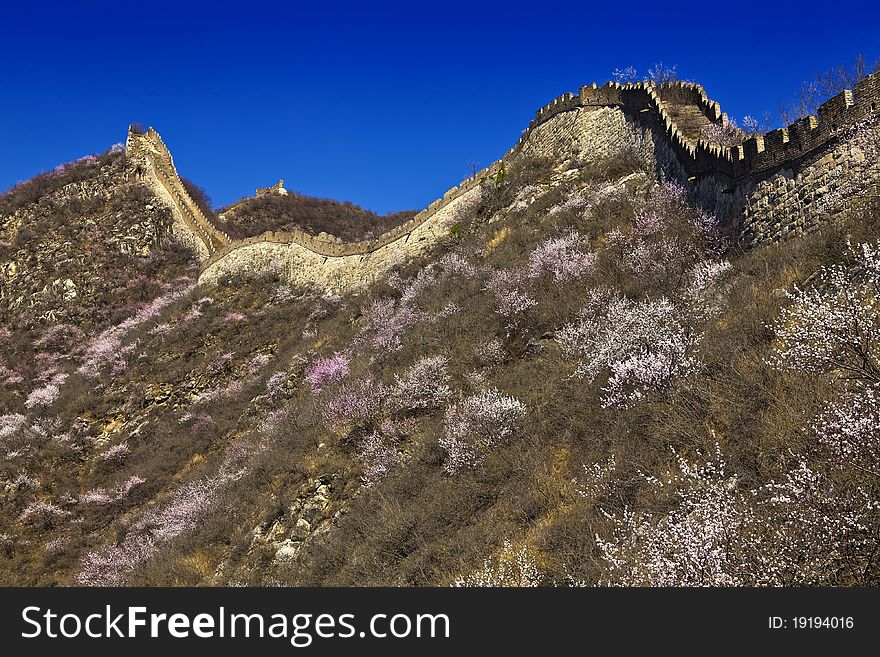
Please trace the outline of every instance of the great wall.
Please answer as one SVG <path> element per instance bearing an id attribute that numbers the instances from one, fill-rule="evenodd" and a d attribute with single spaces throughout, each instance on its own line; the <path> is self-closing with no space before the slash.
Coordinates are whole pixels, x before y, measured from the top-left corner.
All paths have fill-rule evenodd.
<path id="1" fill-rule="evenodd" d="M 253 238 L 234 241 L 213 226 L 186 191 L 176 171 L 170 152 L 154 128 L 142 133 L 129 129 L 125 153 L 138 175 L 172 208 L 176 233 L 196 250 L 203 265 L 199 283 L 216 283 L 235 273 L 274 270 L 294 282 L 319 284 L 338 291 L 369 279 L 402 259 L 425 251 L 445 235 L 459 208 L 473 201 L 483 181 L 523 154 L 586 160 L 636 147 L 654 161 L 658 175 L 687 182 L 694 199 L 737 230 L 745 244 L 768 243 L 815 228 L 823 214 L 819 209 L 823 197 L 835 191 L 836 180 L 857 180 L 862 190 L 880 181 L 877 161 L 853 151 L 844 136 L 848 128 L 870 120 L 877 131 L 880 112 L 880 74 L 874 74 L 819 106 L 817 116 L 805 117 L 784 128 L 751 137 L 736 147 L 720 146 L 701 137 L 703 126 L 729 121 L 718 103 L 710 99 L 701 85 L 685 81 L 659 85 L 646 82 L 584 86 L 578 94 L 566 93 L 540 109 L 516 144 L 501 159 L 458 184 L 407 222 L 374 239 L 349 243 L 327 236 L 316 237 L 304 232 L 268 232 Z"/>

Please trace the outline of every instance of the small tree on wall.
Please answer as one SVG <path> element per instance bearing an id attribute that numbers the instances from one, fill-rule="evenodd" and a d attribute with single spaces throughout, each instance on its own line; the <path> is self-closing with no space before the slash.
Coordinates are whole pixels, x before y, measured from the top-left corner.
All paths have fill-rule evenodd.
<path id="1" fill-rule="evenodd" d="M 792 123 L 798 119 L 817 114 L 819 105 L 844 90 L 851 89 L 860 81 L 873 73 L 880 73 L 880 58 L 870 66 L 860 52 L 852 64 L 843 64 L 832 68 L 824 72 L 816 74 L 812 80 L 803 82 L 796 101 L 786 103 L 780 101 L 778 111 L 780 120 L 784 126 Z"/>
<path id="2" fill-rule="evenodd" d="M 646 81 L 655 84 L 666 84 L 678 80 L 677 70 L 677 66 L 673 65 L 669 67 L 665 66 L 662 61 L 657 63 L 652 67 L 648 69 Z"/>

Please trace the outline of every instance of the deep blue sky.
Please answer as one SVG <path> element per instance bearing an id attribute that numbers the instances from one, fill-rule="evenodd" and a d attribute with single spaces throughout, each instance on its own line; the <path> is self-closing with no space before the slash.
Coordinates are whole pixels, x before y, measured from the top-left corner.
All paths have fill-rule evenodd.
<path id="1" fill-rule="evenodd" d="M 880 56 L 879 3 L 826 3 L 821 10 L 810 3 L 605 3 L 597 10 L 587 2 L 429 2 L 387 3 L 295 2 L 129 3 L 116 2 L 6 3 L 0 13 L 0 190 L 64 162 L 123 141 L 130 121 L 155 126 L 171 148 L 180 172 L 204 187 L 217 205 L 223 205 L 283 178 L 289 190 L 352 201 L 379 212 L 423 207 L 469 173 L 469 162 L 490 163 L 512 145 L 539 106 L 586 83 L 606 81 L 615 67 L 633 65 L 642 73 L 657 60 L 677 65 L 680 77 L 700 82 L 731 116 L 760 115 L 795 95 L 802 81 L 863 51 L 872 61 Z"/>

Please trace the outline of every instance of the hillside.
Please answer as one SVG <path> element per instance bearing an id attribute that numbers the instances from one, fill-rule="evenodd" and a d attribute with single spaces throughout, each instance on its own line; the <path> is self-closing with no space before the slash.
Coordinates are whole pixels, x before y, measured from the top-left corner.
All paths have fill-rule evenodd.
<path id="1" fill-rule="evenodd" d="M 22 585 L 762 585 L 876 585 L 880 579 L 877 460 L 880 435 L 880 329 L 879 78 L 875 74 L 821 107 L 817 116 L 732 146 L 706 141 L 701 126 L 727 124 L 720 107 L 697 85 L 610 84 L 564 95 L 543 108 L 506 156 L 413 216 L 377 218 L 354 207 L 293 195 L 242 200 L 213 218 L 187 190 L 159 133 L 130 131 L 125 150 L 83 159 L 8 191 L 0 205 L 0 582 Z"/>
<path id="2" fill-rule="evenodd" d="M 417 213 L 413 211 L 403 211 L 381 216 L 350 203 L 312 197 L 296 193 L 289 193 L 285 195 L 267 194 L 241 200 L 217 211 L 218 218 L 216 224 L 233 238 L 240 239 L 257 236 L 267 231 L 285 231 L 300 230 L 313 235 L 324 232 L 349 242 L 375 237 L 402 224 Z"/>

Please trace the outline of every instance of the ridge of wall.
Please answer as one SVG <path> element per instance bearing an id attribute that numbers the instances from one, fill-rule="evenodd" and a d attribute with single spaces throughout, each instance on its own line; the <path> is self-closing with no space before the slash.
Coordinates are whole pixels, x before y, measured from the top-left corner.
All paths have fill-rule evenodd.
<path id="1" fill-rule="evenodd" d="M 480 184 L 484 178 L 496 174 L 507 162 L 518 154 L 534 129 L 560 113 L 583 107 L 622 106 L 652 106 L 663 120 L 672 140 L 684 151 L 695 151 L 696 147 L 678 131 L 672 118 L 663 105 L 653 85 L 649 83 L 640 83 L 625 85 L 610 83 L 604 87 L 590 86 L 582 87 L 578 95 L 566 93 L 540 109 L 516 144 L 497 161 L 463 180 L 408 221 L 374 239 L 355 242 L 342 242 L 324 239 L 299 231 L 284 232 L 278 231 L 268 231 L 258 236 L 234 241 L 211 253 L 204 267 L 209 267 L 236 249 L 261 242 L 281 244 L 289 243 L 303 246 L 321 255 L 332 257 L 367 254 L 406 236 L 451 202 Z M 672 83 L 677 87 L 688 90 L 708 115 L 721 117 L 720 106 L 717 102 L 710 100 L 701 86 L 691 83 Z M 630 96 L 639 93 L 644 94 L 644 99 Z"/>
<path id="2" fill-rule="evenodd" d="M 189 241 L 193 243 L 203 260 L 232 241 L 227 234 L 217 229 L 208 219 L 186 190 L 175 167 L 172 155 L 159 134 L 152 127 L 142 134 L 135 131 L 130 126 L 126 142 L 126 158 L 143 165 L 141 174 L 155 191 L 170 204 L 173 214 L 180 228 L 193 237 Z"/>
<path id="3" fill-rule="evenodd" d="M 203 272 L 239 249 L 262 243 L 300 246 L 323 257 L 365 256 L 408 236 L 451 203 L 480 185 L 485 178 L 495 174 L 522 151 L 535 129 L 560 114 L 584 108 L 617 107 L 639 120 L 646 112 L 665 136 L 683 169 L 691 180 L 725 178 L 748 182 L 817 151 L 838 138 L 843 128 L 865 119 L 877 112 L 880 101 L 880 74 L 874 74 L 822 104 L 818 110 L 818 117 L 809 116 L 781 129 L 752 137 L 735 147 L 726 147 L 686 133 L 676 122 L 673 108 L 695 107 L 708 123 L 727 123 L 727 117 L 718 102 L 710 99 L 702 85 L 689 82 L 676 82 L 659 85 L 648 82 L 624 83 L 610 82 L 601 87 L 594 84 L 581 87 L 577 94 L 565 93 L 539 109 L 517 142 L 500 159 L 453 187 L 410 220 L 374 239 L 355 242 L 342 242 L 326 236 L 316 236 L 300 231 L 269 231 L 259 236 L 233 241 L 209 222 L 183 188 L 169 152 L 158 133 L 151 127 L 143 136 L 130 131 L 127 148 L 135 154 L 144 153 L 157 181 L 166 192 L 185 226 L 202 242 Z"/>

